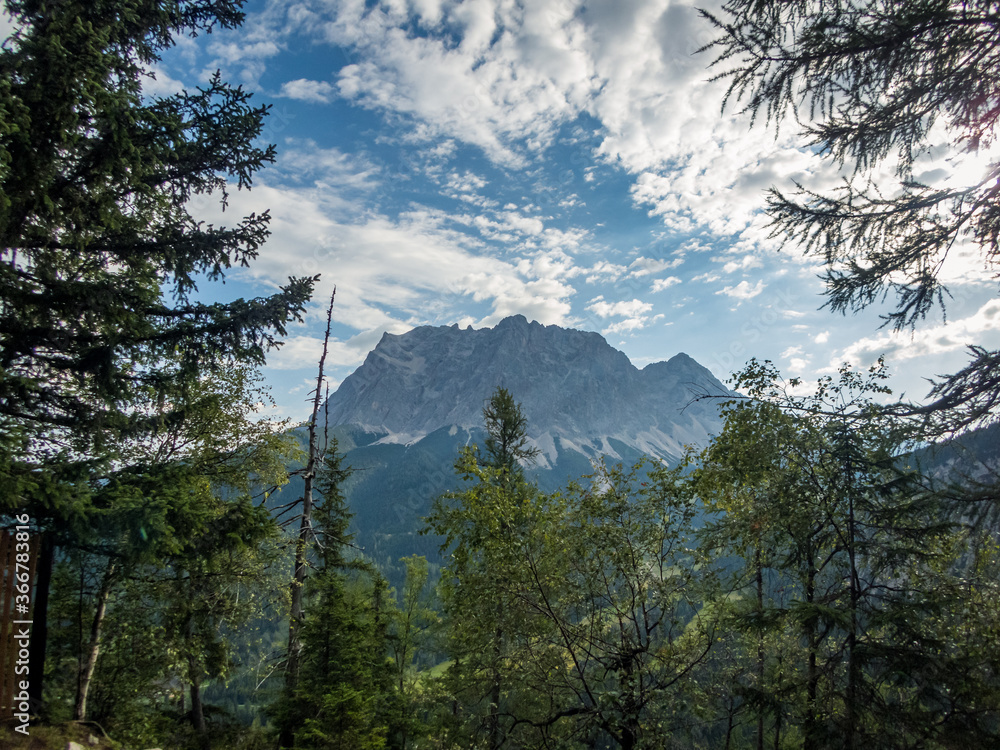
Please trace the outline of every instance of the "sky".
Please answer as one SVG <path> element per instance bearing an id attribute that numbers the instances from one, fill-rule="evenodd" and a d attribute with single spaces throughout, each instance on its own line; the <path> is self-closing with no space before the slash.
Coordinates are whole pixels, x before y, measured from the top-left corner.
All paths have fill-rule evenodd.
<path id="1" fill-rule="evenodd" d="M 215 198 L 196 200 L 192 212 L 210 222 L 230 224 L 251 211 L 270 210 L 272 236 L 251 268 L 230 273 L 225 286 L 203 285 L 204 295 L 219 299 L 267 295 L 292 276 L 323 274 L 304 322 L 292 326 L 284 346 L 270 355 L 264 372 L 276 401 L 272 414 L 302 420 L 308 416 L 330 292 L 337 285 L 328 373 L 331 391 L 360 364 L 386 331 L 399 334 L 419 325 L 491 326 L 513 313 L 538 322 L 599 332 L 640 367 L 685 351 L 723 380 L 751 357 L 772 360 L 786 376 L 812 379 L 835 372 L 842 361 L 865 367 L 884 353 L 896 392 L 918 400 L 927 394 L 927 378 L 960 369 L 972 342 L 1000 348 L 1000 308 L 995 281 L 972 248 L 956 247 L 943 271 L 952 295 L 947 311 L 913 331 L 894 335 L 880 326 L 879 309 L 845 317 L 825 309 L 820 266 L 793 247 L 779 250 L 761 210 L 768 186 L 830 189 L 843 175 L 803 145 L 790 121 L 777 130 L 721 103 L 726 84 L 712 80 L 711 54 L 695 52 L 715 35 L 696 9 L 718 3 L 661 0 L 249 0 L 245 24 L 238 30 L 183 39 L 158 62 L 146 93 L 165 95 L 202 84 L 217 70 L 273 106 L 262 139 L 277 146 L 277 162 L 258 173 L 251 191 L 234 192 L 224 214 Z M 940 143 L 919 165 L 927 181 L 961 180 L 983 168 L 985 156 L 964 158 L 947 147 L 948 133 L 937 133 Z"/>

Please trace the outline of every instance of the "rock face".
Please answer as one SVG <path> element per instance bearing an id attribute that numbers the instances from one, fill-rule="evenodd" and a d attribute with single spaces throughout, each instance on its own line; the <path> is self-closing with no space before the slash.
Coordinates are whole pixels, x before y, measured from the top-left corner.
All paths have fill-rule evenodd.
<path id="1" fill-rule="evenodd" d="M 702 443 L 720 427 L 717 402 L 692 400 L 699 395 L 729 392 L 708 370 L 683 353 L 637 370 L 623 353 L 610 346 L 599 334 L 528 322 L 522 315 L 504 319 L 492 329 L 461 329 L 457 327 L 420 327 L 401 335 L 385 334 L 363 365 L 344 381 L 325 407 L 329 425 L 352 425 L 379 438 L 378 442 L 411 445 L 444 427 L 473 431 L 482 426 L 482 406 L 498 385 L 507 388 L 522 406 L 533 442 L 544 452 L 543 468 L 556 462 L 559 447 L 591 457 L 603 454 L 617 457 L 615 442 L 667 459 L 678 457 L 687 443 Z"/>

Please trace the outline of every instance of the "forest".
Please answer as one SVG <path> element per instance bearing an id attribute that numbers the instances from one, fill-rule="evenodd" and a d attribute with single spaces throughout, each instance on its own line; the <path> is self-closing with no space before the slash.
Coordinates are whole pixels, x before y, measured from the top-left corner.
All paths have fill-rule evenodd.
<path id="1" fill-rule="evenodd" d="M 192 216 L 191 199 L 248 188 L 277 151 L 260 140 L 269 109 L 217 74 L 204 87 L 163 98 L 143 95 L 146 71 L 179 37 L 241 26 L 240 0 L 6 0 L 18 29 L 0 48 L 0 521 L 9 560 L 31 568 L 30 644 L 19 662 L 12 629 L 2 630 L 1 746 L 66 746 L 65 727 L 82 729 L 103 747 L 388 749 L 613 748 L 986 748 L 1000 740 L 1000 462 L 996 426 L 1000 353 L 974 345 L 966 368 L 935 381 L 929 404 L 895 398 L 884 365 L 849 367 L 810 386 L 754 359 L 731 377 L 736 396 L 717 397 L 725 425 L 707 447 L 691 448 L 677 466 L 650 457 L 630 467 L 606 462 L 555 492 L 541 492 L 528 472 L 537 455 L 514 385 L 490 393 L 483 407 L 484 442 L 454 456 L 457 490 L 437 498 L 420 532 L 441 540 L 441 568 L 418 556 L 404 558 L 405 580 L 394 586 L 354 542 L 343 487 L 351 472 L 319 418 L 325 347 L 305 428 L 258 420 L 262 365 L 305 312 L 319 277 L 292 277 L 269 297 L 206 303 L 197 287 L 253 263 L 265 250 L 270 214 L 252 214 L 225 228 Z M 732 0 L 705 18 L 720 36 L 703 52 L 730 86 L 728 102 L 772 123 L 791 117 L 812 140 L 817 157 L 853 165 L 855 177 L 832 194 L 770 192 L 766 208 L 776 244 L 802 247 L 824 265 L 831 310 L 848 314 L 892 298 L 886 325 L 910 329 L 949 298 L 937 272 L 955 242 L 972 243 L 994 282 L 1000 237 L 998 165 L 965 191 L 923 187 L 908 172 L 935 117 L 947 121 L 964 149 L 983 149 L 993 141 L 1000 109 L 994 3 Z M 892 156 L 901 188 L 885 196 L 865 176 Z M 6 626 L 24 611 L 14 562 L 1 605 Z M 279 492 L 291 474 L 304 479 L 301 498 Z"/>

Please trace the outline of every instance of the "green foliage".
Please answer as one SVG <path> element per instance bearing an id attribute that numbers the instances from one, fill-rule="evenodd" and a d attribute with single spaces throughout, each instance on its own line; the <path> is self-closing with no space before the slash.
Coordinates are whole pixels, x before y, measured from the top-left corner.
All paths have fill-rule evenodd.
<path id="1" fill-rule="evenodd" d="M 528 664 L 547 664 L 546 672 L 533 674 L 539 689 L 561 696 L 560 705 L 534 721 L 536 726 L 569 725 L 571 734 L 592 745 L 611 738 L 623 748 L 664 747 L 692 722 L 685 696 L 689 673 L 705 658 L 713 642 L 714 624 L 700 614 L 702 576 L 689 535 L 697 512 L 696 500 L 687 490 L 680 471 L 648 466 L 641 462 L 629 470 L 598 464 L 587 488 L 572 485 L 538 544 L 530 546 L 525 556 L 531 582 L 520 603 L 545 624 L 537 629 L 548 635 L 532 648 L 553 651 L 564 666 L 559 668 L 536 652 Z"/>
<path id="2" fill-rule="evenodd" d="M 522 472 L 521 463 L 534 461 L 540 450 L 528 446 L 527 429 L 527 419 L 523 414 L 519 405 L 505 388 L 498 387 L 487 403 L 483 410 L 484 425 L 487 432 L 487 438 L 485 443 L 488 459 L 485 464 L 493 468 L 504 469 L 511 474 Z"/>
<path id="3" fill-rule="evenodd" d="M 86 549 L 102 584 L 80 594 L 79 628 L 91 637 L 79 648 L 77 712 L 85 709 L 90 673 L 96 674 L 95 699 L 107 688 L 98 659 L 105 604 L 114 610 L 120 588 L 135 579 L 157 578 L 158 591 L 143 594 L 165 610 L 159 622 L 175 649 L 184 640 L 193 698 L 200 678 L 225 675 L 228 650 L 219 629 L 238 619 L 232 607 L 241 576 L 254 566 L 255 545 L 274 532 L 270 521 L 249 502 L 254 482 L 281 484 L 285 449 L 277 433 L 256 422 L 252 407 L 259 399 L 254 370 L 306 305 L 315 279 L 292 279 L 279 293 L 266 298 L 207 304 L 194 298 L 200 280 L 220 281 L 232 266 L 248 266 L 268 235 L 268 215 L 246 217 L 227 228 L 199 222 L 187 208 L 192 196 L 215 194 L 225 206 L 230 185 L 249 189 L 254 173 L 273 159 L 274 149 L 257 145 L 268 107 L 252 105 L 250 94 L 214 75 L 204 87 L 165 98 L 144 96 L 143 83 L 158 56 L 178 36 L 238 26 L 243 18 L 240 0 L 122 0 L 115 2 L 13 0 L 5 4 L 17 30 L 0 51 L 0 257 L 0 478 L 0 513 L 27 512 L 47 539 L 45 549 Z M 35 613 L 35 644 L 45 645 L 45 606 Z M 82 612 L 91 606 L 93 618 L 85 625 Z"/>
<path id="4" fill-rule="evenodd" d="M 477 449 L 462 448 L 455 466 L 465 489 L 437 499 L 425 530 L 443 538 L 442 553 L 449 552 L 450 560 L 442 572 L 441 597 L 447 624 L 447 650 L 452 659 L 446 681 L 447 689 L 462 708 L 449 728 L 455 741 L 492 748 L 500 748 L 511 728 L 507 698 L 515 693 L 510 684 L 517 681 L 516 666 L 524 661 L 523 643 L 516 640 L 524 630 L 523 612 L 516 604 L 516 592 L 524 578 L 522 547 L 534 530 L 543 526 L 547 509 L 537 488 L 527 482 L 518 460 L 534 455 L 527 447 L 526 419 L 508 392 L 499 388 L 483 411 L 488 434 L 488 459 L 481 465 Z"/>
<path id="5" fill-rule="evenodd" d="M 502 468 L 482 464 L 475 450 L 463 449 L 455 466 L 465 486 L 437 500 L 427 528 L 445 539 L 446 562 L 440 585 L 448 662 L 422 677 L 432 689 L 423 704 L 432 714 L 413 747 L 832 748 L 934 748 L 994 745 L 1000 729 L 996 597 L 994 535 L 956 521 L 931 481 L 913 469 L 908 456 L 920 432 L 877 406 L 886 391 L 882 365 L 861 373 L 846 368 L 805 397 L 797 380 L 784 384 L 771 364 L 752 362 L 735 380 L 745 396 L 728 403 L 724 429 L 708 448 L 676 469 L 641 463 L 629 469 L 599 464 L 584 485 L 572 484 L 562 493 L 546 494 Z"/>
<path id="6" fill-rule="evenodd" d="M 417 656 L 426 656 L 433 647 L 432 641 L 438 621 L 438 614 L 433 608 L 428 584 L 429 568 L 426 558 L 413 555 L 402 559 L 406 569 L 406 576 L 398 608 L 391 622 L 388 637 L 389 654 L 392 660 L 398 716 L 390 721 L 390 745 L 405 750 L 415 740 L 431 730 L 421 715 L 426 713 L 427 693 L 426 677 L 418 671 Z"/>
<path id="7" fill-rule="evenodd" d="M 17 480 L 3 485 L 0 503 L 7 509 L 26 504 L 41 524 L 63 523 L 86 510 L 85 498 L 47 499 L 49 484 L 71 483 L 74 470 L 94 482 L 132 458 L 115 453 L 123 441 L 149 439 L 167 423 L 185 419 L 190 389 L 206 372 L 231 361 L 260 365 L 289 321 L 298 317 L 310 294 L 313 279 L 294 279 L 277 295 L 257 300 L 205 305 L 192 299 L 198 279 L 221 279 L 230 266 L 250 264 L 267 235 L 267 215 L 246 217 L 233 228 L 207 226 L 190 215 L 186 204 L 191 195 L 217 193 L 225 203 L 228 181 L 249 188 L 254 172 L 273 159 L 273 149 L 255 146 L 267 108 L 251 106 L 249 94 L 214 77 L 205 88 L 167 98 L 144 98 L 141 85 L 147 69 L 177 35 L 239 25 L 239 2 L 132 0 L 125 2 L 44 2 L 19 0 L 6 4 L 20 31 L 0 50 L 0 108 L 11 115 L 0 132 L 0 422 L 5 432 L 2 471 Z"/>
<path id="8" fill-rule="evenodd" d="M 696 506 L 679 473 L 639 465 L 629 471 L 599 465 L 587 488 L 574 485 L 564 494 L 545 495 L 502 462 L 481 464 L 474 450 L 464 449 L 455 465 L 465 489 L 437 500 L 427 529 L 443 537 L 448 555 L 440 586 L 450 662 L 444 682 L 454 701 L 450 724 L 445 724 L 453 747 L 565 747 L 600 746 L 612 740 L 624 747 L 659 747 L 691 717 L 674 702 L 691 669 L 705 656 L 712 641 L 710 624 L 695 625 L 699 573 L 685 535 L 696 514 Z"/>
<path id="9" fill-rule="evenodd" d="M 53 610 L 56 626 L 50 631 L 50 673 L 50 713 L 54 719 L 85 696 L 88 716 L 137 743 L 156 744 L 175 732 L 180 698 L 187 690 L 199 694 L 204 683 L 234 675 L 236 646 L 248 637 L 251 623 L 259 623 L 273 606 L 276 589 L 273 577 L 278 529 L 268 511 L 250 499 L 261 481 L 268 485 L 282 481 L 290 445 L 266 425 L 249 421 L 258 396 L 252 377 L 241 367 L 195 385 L 185 420 L 166 421 L 160 431 L 142 444 L 123 445 L 121 454 L 133 457 L 129 464 L 90 490 L 91 510 L 74 533 L 75 543 L 57 572 L 74 559 L 80 573 L 76 580 L 57 574 Z M 97 658 L 89 688 L 80 683 L 93 656 Z M 207 710 L 196 704 L 190 719 L 199 727 Z M 108 605 L 103 619 L 96 603 L 103 598 Z M 201 733 L 219 730 L 218 722 L 210 723 Z"/>
<path id="10" fill-rule="evenodd" d="M 393 701 L 393 667 L 387 659 L 389 631 L 396 607 L 384 578 L 365 560 L 348 554 L 352 537 L 348 530 L 352 514 L 345 504 L 342 487 L 351 470 L 342 467 L 335 440 L 330 441 L 320 463 L 317 486 L 320 498 L 313 515 L 315 541 L 313 574 L 306 580 L 305 614 L 301 629 L 302 648 L 297 681 L 290 695 L 287 691 L 270 710 L 280 734 L 294 738 L 294 748 L 334 748 L 376 750 L 385 747 L 391 717 L 399 713 Z"/>
<path id="11" fill-rule="evenodd" d="M 721 590 L 726 649 L 744 653 L 747 666 L 736 677 L 742 712 L 757 717 L 756 727 L 744 725 L 743 734 L 779 743 L 782 731 L 800 731 L 803 747 L 895 747 L 932 746 L 965 727 L 964 712 L 978 716 L 969 735 L 981 744 L 995 735 L 995 711 L 962 691 L 967 658 L 995 658 L 952 642 L 946 646 L 934 622 L 938 616 L 950 621 L 968 606 L 961 586 L 960 531 L 924 480 L 901 459 L 912 435 L 870 402 L 871 394 L 882 393 L 884 372 L 876 366 L 865 376 L 844 368 L 838 380 L 824 379 L 813 396 L 799 397 L 786 394 L 773 367 L 752 363 L 736 380 L 753 398 L 729 404 L 724 431 L 704 453 L 692 481 L 716 517 L 703 531 L 703 543 L 728 571 L 728 582 Z M 982 696 L 997 694 L 992 668 L 987 668 L 979 687 Z"/>

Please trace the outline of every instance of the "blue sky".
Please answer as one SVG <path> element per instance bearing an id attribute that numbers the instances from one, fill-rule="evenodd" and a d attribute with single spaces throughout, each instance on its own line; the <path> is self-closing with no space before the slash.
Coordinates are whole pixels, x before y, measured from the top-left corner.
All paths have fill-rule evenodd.
<path id="1" fill-rule="evenodd" d="M 193 209 L 208 220 L 230 224 L 246 212 L 270 209 L 273 235 L 253 268 L 232 273 L 225 287 L 204 289 L 219 298 L 267 294 L 290 275 L 323 274 L 306 323 L 294 326 L 284 347 L 270 356 L 266 374 L 281 415 L 304 420 L 321 344 L 326 300 L 336 283 L 335 327 L 328 372 L 332 388 L 354 370 L 385 331 L 400 333 L 420 324 L 490 326 L 508 315 L 600 332 L 639 367 L 684 351 L 724 379 L 750 357 L 773 360 L 786 375 L 815 379 L 845 361 L 866 365 L 885 352 L 896 389 L 918 399 L 926 393 L 924 378 L 960 368 L 970 342 L 1000 347 L 996 283 L 971 248 L 956 247 L 943 271 L 953 295 L 946 320 L 930 320 L 913 334 L 879 330 L 878 310 L 847 318 L 825 310 L 818 266 L 793 248 L 778 252 L 760 212 L 768 186 L 788 187 L 793 179 L 820 190 L 835 185 L 841 176 L 798 143 L 791 121 L 778 133 L 734 111 L 720 112 L 722 84 L 710 82 L 709 57 L 693 53 L 713 35 L 690 2 L 669 0 L 250 0 L 246 24 L 236 31 L 180 40 L 157 67 L 149 92 L 166 94 L 201 83 L 217 69 L 274 105 L 264 137 L 278 146 L 277 163 L 260 173 L 251 192 L 234 193 L 224 215 L 214 200 L 200 200 Z M 958 179 L 979 169 L 985 157 L 962 158 L 949 150 L 947 132 L 922 165 L 928 181 Z"/>

